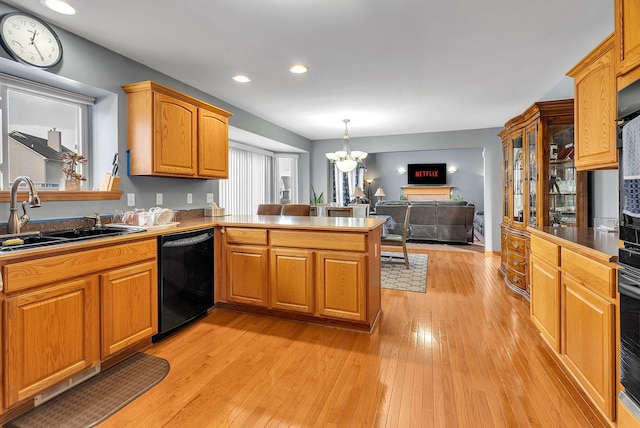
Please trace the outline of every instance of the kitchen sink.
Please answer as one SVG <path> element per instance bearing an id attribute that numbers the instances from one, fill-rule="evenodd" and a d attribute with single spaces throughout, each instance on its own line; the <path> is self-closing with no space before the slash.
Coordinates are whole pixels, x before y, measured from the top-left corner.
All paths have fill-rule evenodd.
<path id="1" fill-rule="evenodd" d="M 105 226 L 99 226 L 93 227 L 78 228 L 59 231 L 47 232 L 43 233 L 43 237 L 47 237 L 62 238 L 67 240 L 88 239 L 86 238 L 113 236 L 122 235 L 132 233 L 132 230 L 128 229 Z"/>
<path id="2" fill-rule="evenodd" d="M 0 236 L 0 252 L 31 249 L 47 246 L 67 243 L 97 238 L 123 235 L 145 231 L 145 229 L 133 227 L 127 228 L 103 226 L 87 227 L 48 232 L 24 234 L 20 235 L 6 235 Z"/>

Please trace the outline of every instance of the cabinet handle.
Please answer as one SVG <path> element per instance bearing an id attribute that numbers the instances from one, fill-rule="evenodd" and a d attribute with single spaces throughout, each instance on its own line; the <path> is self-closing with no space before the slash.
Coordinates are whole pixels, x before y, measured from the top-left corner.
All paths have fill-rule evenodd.
<path id="1" fill-rule="evenodd" d="M 514 248 L 518 249 L 520 246 L 521 245 L 517 242 L 514 242 L 513 245 Z"/>
<path id="2" fill-rule="evenodd" d="M 513 263 L 514 263 L 515 266 L 519 266 L 520 265 L 520 261 L 517 259 L 515 259 Z"/>
<path id="3" fill-rule="evenodd" d="M 518 277 L 514 275 L 512 279 L 513 279 L 513 282 L 517 284 L 519 282 L 519 278 Z"/>

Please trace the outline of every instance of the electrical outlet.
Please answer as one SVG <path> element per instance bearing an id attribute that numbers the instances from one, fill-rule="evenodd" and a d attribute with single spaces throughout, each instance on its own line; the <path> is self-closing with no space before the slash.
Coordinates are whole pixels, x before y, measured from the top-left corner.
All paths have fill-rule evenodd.
<path id="1" fill-rule="evenodd" d="M 192 204 L 193 202 L 193 197 L 192 193 L 187 193 L 187 204 Z"/>
<path id="2" fill-rule="evenodd" d="M 156 205 L 158 205 L 158 206 L 163 204 L 163 194 L 161 193 L 157 193 L 156 196 Z"/>
<path id="3" fill-rule="evenodd" d="M 206 202 L 208 203 L 212 203 L 213 201 L 213 193 L 207 193 L 206 196 Z"/>
<path id="4" fill-rule="evenodd" d="M 135 206 L 135 194 L 133 193 L 128 193 L 127 196 L 127 206 Z"/>

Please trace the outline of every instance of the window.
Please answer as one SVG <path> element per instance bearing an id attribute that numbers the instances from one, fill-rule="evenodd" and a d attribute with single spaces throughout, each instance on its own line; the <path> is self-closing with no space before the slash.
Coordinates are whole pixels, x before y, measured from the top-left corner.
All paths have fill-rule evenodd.
<path id="1" fill-rule="evenodd" d="M 364 188 L 364 181 L 366 168 L 362 165 L 358 165 L 355 169 L 347 173 L 341 171 L 333 164 L 331 164 L 332 190 L 332 198 L 330 202 L 334 202 L 339 206 L 345 206 L 351 203 L 353 193 L 356 187 Z"/>
<path id="2" fill-rule="evenodd" d="M 72 151 L 89 157 L 90 153 L 89 147 L 88 110 L 95 100 L 91 98 L 71 93 L 47 86 L 0 75 L 0 107 L 4 113 L 1 126 L 2 134 L 2 149 L 0 153 L 0 189 L 7 190 L 17 176 L 24 175 L 29 176 L 40 190 L 57 190 L 62 176 L 62 162 L 59 156 L 66 151 Z M 80 165 L 78 172 L 87 177 L 89 165 Z"/>
<path id="3" fill-rule="evenodd" d="M 289 203 L 298 203 L 298 190 L 297 185 L 298 181 L 297 177 L 298 163 L 298 155 L 292 154 L 276 154 L 274 160 L 274 176 L 277 181 L 278 197 L 275 202 L 284 204 Z"/>
<path id="4" fill-rule="evenodd" d="M 273 158 L 271 153 L 230 142 L 229 153 L 229 176 L 227 180 L 219 180 L 219 196 L 220 206 L 225 208 L 226 214 L 255 214 L 258 205 L 264 203 L 270 203 L 274 200 Z"/>
<path id="5" fill-rule="evenodd" d="M 298 154 L 275 153 L 229 141 L 229 176 L 227 180 L 218 181 L 220 206 L 225 208 L 226 214 L 255 214 L 259 204 L 268 203 L 297 203 L 298 185 Z"/>

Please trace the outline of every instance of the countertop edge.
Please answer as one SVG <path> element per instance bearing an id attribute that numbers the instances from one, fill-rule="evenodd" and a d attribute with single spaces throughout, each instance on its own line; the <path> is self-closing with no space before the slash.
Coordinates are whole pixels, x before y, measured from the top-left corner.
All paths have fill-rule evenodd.
<path id="1" fill-rule="evenodd" d="M 527 227 L 527 230 L 533 235 L 537 236 L 590 258 L 605 263 L 616 264 L 618 259 L 618 253 L 619 243 L 617 233 L 612 233 L 595 231 L 593 228 L 557 228 L 547 226 L 543 227 Z"/>

